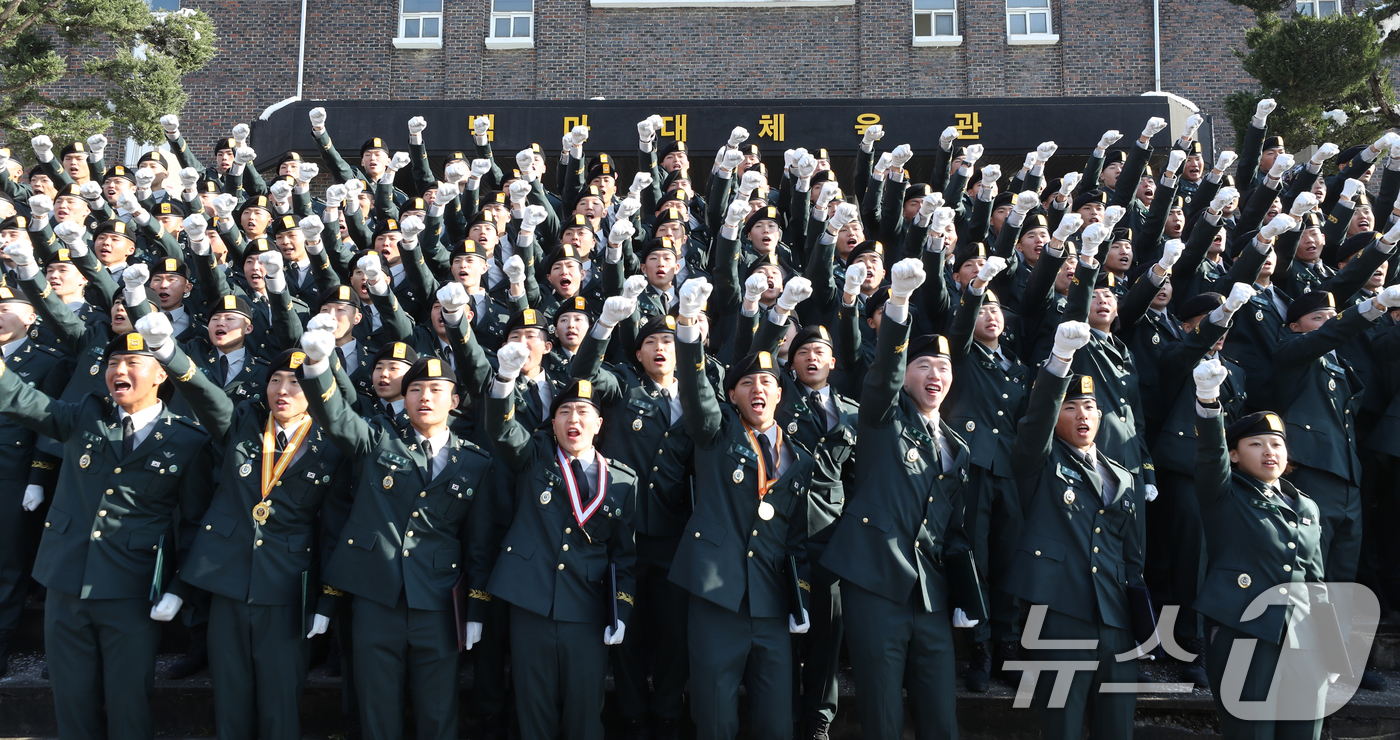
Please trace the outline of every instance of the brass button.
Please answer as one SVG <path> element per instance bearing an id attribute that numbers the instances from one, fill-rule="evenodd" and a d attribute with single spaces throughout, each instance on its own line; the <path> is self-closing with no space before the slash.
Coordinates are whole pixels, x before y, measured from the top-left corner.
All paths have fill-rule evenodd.
<path id="1" fill-rule="evenodd" d="M 1292 569 L 1290 565 L 1284 565 L 1282 569 L 1286 572 L 1291 572 Z"/>
<path id="2" fill-rule="evenodd" d="M 412 512 L 411 516 L 415 518 L 419 517 L 420 513 L 416 511 Z"/>
<path id="3" fill-rule="evenodd" d="M 1097 533 L 1101 533 L 1101 529 L 1102 528 L 1096 527 L 1094 531 L 1097 535 Z"/>
<path id="4" fill-rule="evenodd" d="M 863 518 L 863 523 L 869 523 L 869 519 L 867 518 Z"/>
<path id="5" fill-rule="evenodd" d="M 653 468 L 653 472 L 655 472 L 659 470 L 659 468 L 655 466 Z"/>
<path id="6" fill-rule="evenodd" d="M 758 532 L 756 529 L 752 531 L 752 536 L 757 537 L 759 533 Z"/>
<path id="7" fill-rule="evenodd" d="M 283 482 L 280 480 L 275 482 L 275 486 L 281 486 Z"/>
<path id="8" fill-rule="evenodd" d="M 1292 527 L 1296 528 L 1298 526 L 1296 522 L 1292 521 L 1289 521 L 1289 525 Z"/>
<path id="9" fill-rule="evenodd" d="M 934 499 L 933 497 L 929 497 L 927 501 L 931 503 L 935 500 Z"/>
<path id="10" fill-rule="evenodd" d="M 914 542 L 916 548 L 920 547 L 920 542 L 916 540 L 915 543 Z"/>
<path id="11" fill-rule="evenodd" d="M 1097 568 L 1098 567 L 1094 566 L 1090 568 L 1092 573 L 1097 573 Z"/>
<path id="12" fill-rule="evenodd" d="M 408 557 L 410 555 L 410 551 L 406 549 L 403 552 L 404 557 Z"/>
<path id="13" fill-rule="evenodd" d="M 1035 554 L 1035 556 L 1039 557 L 1041 556 L 1041 552 L 1040 550 L 1036 550 L 1034 554 Z"/>
<path id="14" fill-rule="evenodd" d="M 754 555 L 753 551 L 748 551 L 747 556 L 751 559 Z"/>
<path id="15" fill-rule="evenodd" d="M 426 497 L 426 491 L 420 492 L 420 497 Z"/>
<path id="16" fill-rule="evenodd" d="M 1296 549 L 1296 544 L 1290 541 L 1287 545 L 1289 549 Z"/>
<path id="17" fill-rule="evenodd" d="M 1101 510 L 1098 510 L 1098 514 L 1101 515 L 1105 513 L 1103 509 L 1099 509 Z"/>
<path id="18" fill-rule="evenodd" d="M 260 540 L 256 540 L 255 545 L 256 546 L 260 546 L 263 544 L 263 540 L 259 539 Z"/>
<path id="19" fill-rule="evenodd" d="M 205 527 L 206 531 L 211 530 L 212 530 L 212 525 L 206 525 Z"/>
<path id="20" fill-rule="evenodd" d="M 506 549 L 507 552 L 511 552 L 513 549 L 513 547 L 511 546 L 507 546 Z"/>
<path id="21" fill-rule="evenodd" d="M 569 549 L 569 545 L 565 543 L 562 547 L 563 552 L 564 551 L 568 551 Z"/>
<path id="22" fill-rule="evenodd" d="M 1094 554 L 1099 552 L 1099 547 L 1095 546 L 1093 549 Z"/>
<path id="23" fill-rule="evenodd" d="M 51 527 L 51 522 L 45 522 L 45 525 L 44 525 L 46 528 Z"/>
<path id="24" fill-rule="evenodd" d="M 557 565 L 557 569 L 561 571 L 565 569 L 565 564 L 561 563 Z"/>
<path id="25" fill-rule="evenodd" d="M 694 535 L 696 539 L 701 537 L 701 533 L 698 531 L 696 531 Z"/>
<path id="26" fill-rule="evenodd" d="M 411 538 L 414 536 L 414 532 L 410 530 L 406 532 L 406 537 Z"/>
<path id="27" fill-rule="evenodd" d="M 98 516 L 102 517 L 106 517 L 108 514 L 107 510 L 100 510 L 99 509 Z"/>
<path id="28" fill-rule="evenodd" d="M 109 488 L 110 489 L 106 489 L 105 494 L 111 496 L 114 492 L 114 490 Z"/>
<path id="29" fill-rule="evenodd" d="M 352 539 L 348 539 L 347 542 L 347 544 L 353 545 L 354 544 L 354 540 Z"/>
<path id="30" fill-rule="evenodd" d="M 121 467 L 116 467 L 113 472 L 117 474 L 119 474 L 123 471 Z"/>
<path id="31" fill-rule="evenodd" d="M 93 533 L 94 538 L 100 539 L 102 532 L 99 530 Z"/>

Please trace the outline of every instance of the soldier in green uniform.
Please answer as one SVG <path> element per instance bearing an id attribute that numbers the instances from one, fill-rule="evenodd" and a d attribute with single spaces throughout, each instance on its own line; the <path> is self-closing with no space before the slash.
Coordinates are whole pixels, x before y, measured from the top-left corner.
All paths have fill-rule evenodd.
<path id="1" fill-rule="evenodd" d="M 748 691 L 750 736 L 770 740 L 792 737 L 792 634 L 803 634 L 811 627 L 807 609 L 810 576 L 806 559 L 807 501 L 814 464 L 810 452 L 788 441 L 774 419 L 782 395 L 777 362 L 765 351 L 738 360 L 725 378 L 730 404 L 722 406 L 705 372 L 705 359 L 697 320 L 713 287 L 702 277 L 682 285 L 678 298 L 677 377 L 685 424 L 695 445 L 695 510 L 683 532 L 669 578 L 691 593 L 688 621 L 691 674 L 691 711 L 701 740 L 730 740 L 739 732 L 738 687 L 742 679 Z M 802 595 L 793 603 L 793 590 Z"/>
<path id="2" fill-rule="evenodd" d="M 885 305 L 875 359 L 867 374 L 859 412 L 859 440 L 868 445 L 858 456 L 853 494 L 821 562 L 840 578 L 846 641 L 856 675 L 857 701 L 863 734 L 872 738 L 899 738 L 903 733 L 903 690 L 907 688 L 918 737 L 956 737 L 955 672 L 952 627 L 975 626 L 950 601 L 945 562 L 969 549 L 961 523 L 970 451 L 938 413 L 953 378 L 948 338 L 929 334 L 910 341 L 910 298 L 927 277 L 921 261 L 911 257 L 892 266 L 892 296 Z"/>
<path id="3" fill-rule="evenodd" d="M 576 380 L 554 397 L 550 407 L 551 429 L 532 432 L 514 415 L 515 378 L 532 354 L 524 343 L 508 342 L 498 353 L 498 371 L 485 404 L 485 424 L 501 459 L 515 474 L 515 510 L 486 590 L 510 604 L 512 674 L 523 740 L 601 740 L 608 647 L 622 644 L 633 603 L 636 551 L 631 521 L 635 518 L 638 477 L 626 464 L 604 458 L 592 445 L 602 425 L 601 407 L 589 380 Z"/>
<path id="4" fill-rule="evenodd" d="M 1323 711 L 1312 721 L 1249 721 L 1232 716 L 1221 699 L 1226 668 L 1236 647 L 1253 646 L 1237 701 L 1260 703 L 1275 693 L 1280 654 L 1295 639 L 1289 626 L 1297 610 L 1307 605 L 1290 596 L 1287 604 L 1270 606 L 1248 622 L 1242 618 L 1255 599 L 1276 586 L 1319 582 L 1325 577 L 1322 515 L 1316 502 L 1281 476 L 1290 463 L 1284 421 L 1272 412 L 1257 412 L 1225 426 L 1220 390 L 1229 373 L 1219 360 L 1207 360 L 1195 369 L 1197 461 L 1196 487 L 1209 555 L 1203 585 L 1192 607 L 1205 617 L 1208 642 L 1206 666 L 1223 736 L 1229 740 L 1240 738 L 1319 738 Z M 1321 670 L 1315 677 L 1317 708 L 1321 710 L 1328 683 Z"/>
<path id="5" fill-rule="evenodd" d="M 1128 587 L 1145 587 L 1140 520 L 1143 494 L 1125 466 L 1106 457 L 1094 444 L 1100 424 L 1094 378 L 1070 373 L 1076 351 L 1089 343 L 1092 330 L 1085 322 L 1065 321 L 1056 328 L 1051 356 L 1036 378 L 1011 456 L 1026 521 L 1004 586 L 1042 616 L 1040 638 L 1090 641 L 1096 648 L 1038 649 L 1029 656 L 1037 660 L 1095 662 L 1096 671 L 1075 671 L 1062 708 L 1051 708 L 1052 681 L 1043 676 L 1036 684 L 1034 700 L 1043 738 L 1058 740 L 1082 737 L 1086 714 L 1096 738 L 1129 738 L 1133 734 L 1135 695 L 1097 691 L 1104 682 L 1136 682 L 1134 661 L 1121 662 L 1115 657 L 1134 649 Z"/>
<path id="6" fill-rule="evenodd" d="M 301 370 L 311 415 L 344 455 L 358 461 L 353 505 L 322 579 L 329 587 L 353 594 L 353 632 L 355 679 L 362 725 L 367 737 L 402 738 L 405 693 L 411 694 L 419 740 L 456 738 L 458 727 L 457 652 L 472 645 L 481 635 L 464 635 L 459 620 L 454 618 L 454 589 L 485 593 L 490 544 L 490 513 L 475 506 L 490 478 L 491 456 L 449 429 L 450 412 L 461 400 L 451 368 L 437 358 L 421 358 L 402 379 L 409 427 L 398 428 L 386 417 L 357 417 L 330 371 L 336 343 L 333 318 L 317 315 L 300 339 L 308 360 Z"/>
<path id="7" fill-rule="evenodd" d="M 253 399 L 236 404 L 173 343 L 173 327 L 163 313 L 137 319 L 137 325 L 218 448 L 224 448 L 219 487 L 202 521 L 181 574 L 185 581 L 212 594 L 208 627 L 209 663 L 216 690 L 216 724 L 220 738 L 300 739 L 299 711 L 307 666 L 306 638 L 325 632 L 334 598 L 320 589 L 321 507 L 332 496 L 348 497 L 349 463 L 307 412 L 307 399 L 296 375 L 306 356 L 299 350 L 287 350 L 272 361 L 265 387 Z"/>
<path id="8" fill-rule="evenodd" d="M 113 737 L 150 738 L 154 733 L 149 705 L 154 695 L 155 657 L 163 622 L 172 619 L 191 590 L 178 574 L 211 495 L 206 475 L 213 466 L 208 434 L 195 422 L 171 413 L 157 393 L 167 376 L 140 333 L 125 333 L 114 338 L 105 350 L 107 397 L 90 394 L 75 404 L 57 400 L 28 385 L 15 371 L 0 370 L 0 413 L 64 444 L 64 461 L 35 564 L 34 578 L 48 588 L 44 612 L 46 653 L 61 736 L 91 740 Z"/>

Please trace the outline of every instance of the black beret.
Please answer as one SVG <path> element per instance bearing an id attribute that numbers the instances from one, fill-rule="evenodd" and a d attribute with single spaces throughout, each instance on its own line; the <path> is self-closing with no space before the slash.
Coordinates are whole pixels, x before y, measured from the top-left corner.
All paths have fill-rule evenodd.
<path id="1" fill-rule="evenodd" d="M 680 223 L 688 229 L 688 221 L 678 208 L 670 207 L 672 208 L 664 208 L 659 211 L 653 226 L 653 232 L 664 224 L 672 222 Z"/>
<path id="2" fill-rule="evenodd" d="M 1112 232 L 1109 244 L 1119 241 L 1127 241 L 1131 243 L 1133 240 L 1133 233 L 1131 229 L 1126 227 L 1115 227 Z"/>
<path id="3" fill-rule="evenodd" d="M 236 151 L 237 147 L 237 141 L 231 137 L 223 137 L 215 140 L 212 149 L 216 157 L 221 150 L 232 150 Z"/>
<path id="4" fill-rule="evenodd" d="M 670 190 L 672 185 L 683 179 L 689 181 L 688 168 L 678 168 L 672 171 L 663 179 L 662 190 L 665 191 Z"/>
<path id="5" fill-rule="evenodd" d="M 167 200 L 155 204 L 149 213 L 154 216 L 176 216 L 182 218 L 188 214 L 184 204 L 179 201 Z"/>
<path id="6" fill-rule="evenodd" d="M 245 248 L 244 255 L 244 262 L 251 258 L 255 258 L 261 253 L 277 251 L 275 247 L 266 236 L 261 236 L 250 240 Z"/>
<path id="7" fill-rule="evenodd" d="M 1347 237 L 1337 251 L 1335 258 L 1339 265 L 1357 254 L 1380 238 L 1380 232 L 1366 231 Z"/>
<path id="8" fill-rule="evenodd" d="M 1203 150 L 1201 142 L 1197 140 L 1194 140 L 1189 143 L 1184 151 L 1185 151 L 1188 156 L 1199 155 L 1203 155 Z"/>
<path id="9" fill-rule="evenodd" d="M 231 294 L 220 297 L 216 305 L 211 312 L 211 316 L 221 313 L 233 313 L 240 314 L 252 322 L 253 318 L 252 309 L 246 300 L 241 296 Z"/>
<path id="10" fill-rule="evenodd" d="M 365 141 L 360 150 L 361 156 L 368 151 L 376 149 L 384 151 L 388 154 L 388 148 L 382 138 L 378 137 L 371 137 Z"/>
<path id="11" fill-rule="evenodd" d="M 679 259 L 680 255 L 680 246 L 676 241 L 669 237 L 651 238 L 637 256 L 644 262 L 648 255 L 657 251 L 667 251 L 671 253 Z"/>
<path id="12" fill-rule="evenodd" d="M 267 369 L 267 376 L 270 381 L 272 374 L 282 371 L 294 372 L 307 362 L 305 352 L 297 348 L 291 348 L 283 351 L 273 358 Z"/>
<path id="13" fill-rule="evenodd" d="M 504 329 L 504 335 L 508 338 L 513 331 L 518 329 L 533 328 L 548 334 L 549 328 L 545 321 L 545 315 L 538 310 L 526 308 L 512 315 Z"/>
<path id="14" fill-rule="evenodd" d="M 1330 308 L 1335 310 L 1336 306 L 1335 300 L 1332 294 L 1326 291 L 1314 291 L 1303 293 L 1290 303 L 1284 323 L 1293 324 L 1309 313 Z"/>
<path id="15" fill-rule="evenodd" d="M 363 304 L 357 290 L 351 286 L 342 284 L 329 289 L 319 296 L 317 307 L 318 311 L 325 306 L 333 304 L 342 304 L 360 308 Z"/>
<path id="16" fill-rule="evenodd" d="M 1127 157 L 1126 152 L 1121 150 L 1117 150 L 1113 151 L 1107 152 L 1104 158 L 1104 166 L 1106 167 L 1112 164 L 1125 164 Z"/>
<path id="17" fill-rule="evenodd" d="M 663 158 L 668 155 L 675 152 L 689 152 L 685 142 L 677 140 L 669 143 L 662 147 L 658 154 L 658 158 Z"/>
<path id="18" fill-rule="evenodd" d="M 653 316 L 639 328 L 634 346 L 639 347 L 646 338 L 655 334 L 663 333 L 676 334 L 676 323 L 675 316 L 668 315 Z"/>
<path id="19" fill-rule="evenodd" d="M 391 218 L 385 218 L 378 223 L 374 232 L 374 239 L 390 233 L 401 233 L 398 220 Z"/>
<path id="20" fill-rule="evenodd" d="M 1229 425 L 1225 431 L 1227 448 L 1235 448 L 1240 440 L 1249 437 L 1272 434 L 1286 439 L 1285 427 L 1281 419 L 1277 414 L 1267 411 L 1260 411 L 1246 416 Z"/>
<path id="21" fill-rule="evenodd" d="M 885 253 L 884 248 L 881 242 L 872 240 L 867 240 L 857 244 L 848 255 L 847 264 L 854 264 L 855 260 L 863 255 L 872 253 L 880 257 L 882 265 L 885 260 Z"/>
<path id="22" fill-rule="evenodd" d="M 597 313 L 589 303 L 588 299 L 585 296 L 579 295 L 561 302 L 556 312 L 555 318 L 557 319 L 567 313 L 580 313 L 592 320 Z"/>
<path id="23" fill-rule="evenodd" d="M 582 228 L 592 232 L 592 227 L 585 215 L 581 214 L 573 214 L 568 220 L 561 222 L 561 234 L 571 229 Z"/>
<path id="24" fill-rule="evenodd" d="M 150 273 L 152 276 L 160 274 L 176 274 L 189 279 L 189 270 L 187 264 L 181 259 L 169 257 L 163 257 L 149 263 Z"/>
<path id="25" fill-rule="evenodd" d="M 777 379 L 779 378 L 777 364 L 772 354 L 765 351 L 750 354 L 737 361 L 726 374 L 725 381 L 725 391 L 733 390 L 742 378 L 754 374 L 766 373 Z"/>
<path id="26" fill-rule="evenodd" d="M 1184 321 L 1207 315 L 1224 304 L 1226 298 L 1217 292 L 1205 292 L 1192 297 L 1181 303 L 1177 313 L 1177 318 Z"/>
<path id="27" fill-rule="evenodd" d="M 785 280 L 789 272 L 781 262 L 776 252 L 771 252 L 765 255 L 760 255 L 746 268 L 743 278 L 745 280 L 764 266 L 772 266 L 779 269 Z"/>
<path id="28" fill-rule="evenodd" d="M 767 206 L 755 210 L 747 219 L 742 230 L 745 234 L 752 229 L 759 222 L 765 220 L 769 220 L 781 225 L 778 208 L 774 206 Z"/>
<path id="29" fill-rule="evenodd" d="M 391 342 L 384 345 L 370 358 L 369 367 L 374 368 L 381 360 L 391 360 L 405 363 L 411 366 L 419 360 L 419 355 L 413 347 L 403 342 Z"/>
<path id="30" fill-rule="evenodd" d="M 1118 280 L 1112 273 L 1107 270 L 1100 270 L 1095 280 L 1094 289 L 1103 289 L 1116 290 Z"/>
<path id="31" fill-rule="evenodd" d="M 104 173 L 101 179 L 104 184 L 107 179 L 117 178 L 124 179 L 135 184 L 134 173 L 129 169 L 122 165 L 115 165 Z"/>
<path id="32" fill-rule="evenodd" d="M 61 151 L 60 158 L 64 158 L 71 154 L 82 153 L 87 153 L 88 150 L 84 141 L 76 141 L 64 147 Z"/>
<path id="33" fill-rule="evenodd" d="M 930 185 L 922 183 L 909 185 L 904 195 L 904 202 L 916 199 L 921 199 L 932 193 L 932 189 Z"/>
<path id="34" fill-rule="evenodd" d="M 11 303 L 18 303 L 33 306 L 32 300 L 24 293 L 5 286 L 0 286 L 0 304 Z"/>
<path id="35" fill-rule="evenodd" d="M 1001 192 L 993 199 L 991 207 L 992 211 L 1002 207 L 1009 207 L 1014 205 L 1015 199 L 1015 194 L 1008 192 Z"/>
<path id="36" fill-rule="evenodd" d="M 279 166 L 288 162 L 298 162 L 302 161 L 301 155 L 295 151 L 288 151 L 278 162 Z"/>
<path id="37" fill-rule="evenodd" d="M 458 242 L 451 254 L 450 259 L 455 259 L 460 256 L 464 256 L 475 257 L 484 260 L 488 259 L 486 250 L 479 245 L 475 240 L 467 239 Z"/>
<path id="38" fill-rule="evenodd" d="M 1049 229 L 1047 216 L 1043 213 L 1036 213 L 1032 214 L 1028 214 L 1021 226 L 1020 233 L 1022 236 L 1031 231 L 1038 228 Z"/>
<path id="39" fill-rule="evenodd" d="M 913 338 L 910 342 L 907 355 L 910 362 L 921 357 L 939 357 L 950 358 L 950 347 L 947 337 L 939 334 L 928 334 Z"/>
<path id="40" fill-rule="evenodd" d="M 1082 193 L 1075 197 L 1072 206 L 1072 210 L 1076 211 L 1088 205 L 1095 203 L 1106 206 L 1108 204 L 1109 194 L 1106 190 L 1095 189 Z"/>
<path id="41" fill-rule="evenodd" d="M 1357 145 L 1344 149 L 1340 152 L 1337 160 L 1339 167 L 1349 165 L 1360 153 L 1368 148 L 1368 145 Z"/>
<path id="42" fill-rule="evenodd" d="M 550 416 L 553 417 L 564 403 L 585 402 L 595 407 L 598 411 L 602 411 L 601 405 L 596 397 L 596 393 L 591 382 L 585 379 L 577 379 L 553 398 L 550 409 Z"/>
<path id="43" fill-rule="evenodd" d="M 1066 401 L 1086 399 L 1096 400 L 1094 381 L 1092 377 L 1088 375 L 1074 374 L 1070 376 L 1070 382 L 1065 396 L 1063 400 Z"/>
<path id="44" fill-rule="evenodd" d="M 595 179 L 605 176 L 617 177 L 617 172 L 612 163 L 607 161 L 601 161 L 591 166 L 587 173 L 587 180 L 590 182 Z"/>
<path id="45" fill-rule="evenodd" d="M 954 252 L 953 269 L 958 270 L 968 261 L 976 259 L 985 259 L 989 253 L 984 243 L 980 242 L 970 242 L 968 243 L 959 245 Z"/>
<path id="46" fill-rule="evenodd" d="M 14 230 L 27 231 L 30 221 L 29 217 L 19 213 L 13 215 L 0 221 L 0 231 L 9 230 Z"/>
<path id="47" fill-rule="evenodd" d="M 405 395 L 411 383 L 419 381 L 444 380 L 457 384 L 457 377 L 450 364 L 436 357 L 420 357 L 401 378 L 400 395 Z"/>
<path id="48" fill-rule="evenodd" d="M 135 227 L 122 220 L 113 219 L 105 221 L 98 225 L 93 234 L 94 240 L 103 235 L 109 233 L 114 233 L 136 242 Z"/>
<path id="49" fill-rule="evenodd" d="M 1270 149 L 1277 148 L 1283 149 L 1285 145 L 1284 138 L 1280 135 L 1276 135 L 1265 138 L 1262 145 L 1262 150 L 1266 151 Z"/>
<path id="50" fill-rule="evenodd" d="M 797 332 L 789 345 L 791 353 L 810 343 L 826 344 L 829 348 L 834 346 L 830 333 L 824 325 L 818 324 L 813 324 L 802 328 Z"/>
<path id="51" fill-rule="evenodd" d="M 544 268 L 547 272 L 557 263 L 567 260 L 572 260 L 582 266 L 583 259 L 574 247 L 567 244 L 563 244 L 549 254 L 545 261 Z"/>
<path id="52" fill-rule="evenodd" d="M 892 296 L 892 290 L 887 287 L 882 289 L 878 289 L 867 298 L 864 303 L 863 310 L 864 318 L 869 319 L 873 319 L 876 313 L 881 310 Z"/>
<path id="53" fill-rule="evenodd" d="M 116 336 L 107 344 L 104 356 L 109 362 L 118 355 L 137 355 L 155 357 L 155 353 L 148 345 L 144 337 L 136 332 L 128 332 Z"/>

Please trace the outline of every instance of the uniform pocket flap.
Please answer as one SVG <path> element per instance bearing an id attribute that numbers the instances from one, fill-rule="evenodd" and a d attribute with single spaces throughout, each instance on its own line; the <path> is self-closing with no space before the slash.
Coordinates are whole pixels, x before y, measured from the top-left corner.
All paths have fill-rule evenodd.
<path id="1" fill-rule="evenodd" d="M 508 538 L 502 545 L 504 552 L 513 554 L 527 560 L 531 557 L 535 549 L 535 544 L 528 539 L 522 537 Z"/>
<path id="2" fill-rule="evenodd" d="M 859 507 L 848 515 L 858 516 L 862 526 L 874 527 L 882 532 L 889 532 L 893 525 L 893 515 L 888 511 L 867 503 L 866 505 Z"/>
<path id="3" fill-rule="evenodd" d="M 155 532 L 134 532 L 129 536 L 128 543 L 128 549 L 137 550 L 155 551 L 159 546 L 161 538 L 161 533 Z"/>
<path id="4" fill-rule="evenodd" d="M 369 550 L 373 548 L 378 535 L 374 532 L 358 527 L 347 525 L 342 532 L 342 537 L 344 540 L 345 544 L 367 550 Z"/>
<path id="5" fill-rule="evenodd" d="M 699 515 L 692 515 L 688 527 L 687 536 L 693 539 L 701 540 L 717 546 L 723 542 L 727 533 L 723 527 Z"/>
<path id="6" fill-rule="evenodd" d="M 299 534 L 297 535 L 291 535 L 287 537 L 287 545 L 290 552 L 310 552 L 313 544 L 313 537 L 309 534 Z"/>
<path id="7" fill-rule="evenodd" d="M 231 536 L 236 525 L 235 519 L 211 510 L 206 515 L 203 527 L 206 531 L 213 531 L 225 537 Z"/>
<path id="8" fill-rule="evenodd" d="M 1063 561 L 1065 553 L 1065 546 L 1061 543 L 1043 536 L 1031 535 L 1025 535 L 1018 549 L 1028 552 L 1038 558 L 1042 557 L 1057 561 Z"/>
<path id="9" fill-rule="evenodd" d="M 71 517 L 67 514 L 63 512 L 51 507 L 44 527 L 58 533 L 62 533 L 66 531 L 71 521 Z"/>
<path id="10" fill-rule="evenodd" d="M 457 568 L 460 555 L 460 551 L 453 549 L 443 549 L 435 552 L 433 563 L 435 569 L 449 570 Z"/>

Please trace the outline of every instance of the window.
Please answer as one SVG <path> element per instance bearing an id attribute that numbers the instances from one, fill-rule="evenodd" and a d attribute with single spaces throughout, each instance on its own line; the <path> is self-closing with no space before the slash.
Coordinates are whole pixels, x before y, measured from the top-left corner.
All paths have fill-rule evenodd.
<path id="1" fill-rule="evenodd" d="M 913 0 L 914 16 L 913 20 L 914 34 L 914 46 L 951 46 L 961 44 L 962 38 L 958 33 L 956 11 L 956 0 Z"/>
<path id="2" fill-rule="evenodd" d="M 400 25 L 398 38 L 394 39 L 394 44 L 397 48 L 410 49 L 442 49 L 442 0 L 401 0 Z"/>
<path id="3" fill-rule="evenodd" d="M 180 10 L 179 0 L 147 0 L 147 4 L 152 13 L 172 12 Z"/>
<path id="4" fill-rule="evenodd" d="M 486 43 L 488 49 L 533 48 L 533 0 L 491 0 L 490 33 Z"/>
<path id="5" fill-rule="evenodd" d="M 1325 17 L 1337 14 L 1339 13 L 1339 2 L 1336 0 L 1298 0 L 1295 9 L 1295 13 L 1299 15 L 1305 15 L 1317 17 Z"/>
<path id="6" fill-rule="evenodd" d="M 1007 0 L 1007 21 L 1008 43 L 1012 45 L 1051 44 L 1058 42 L 1058 36 L 1052 33 L 1050 0 Z"/>

